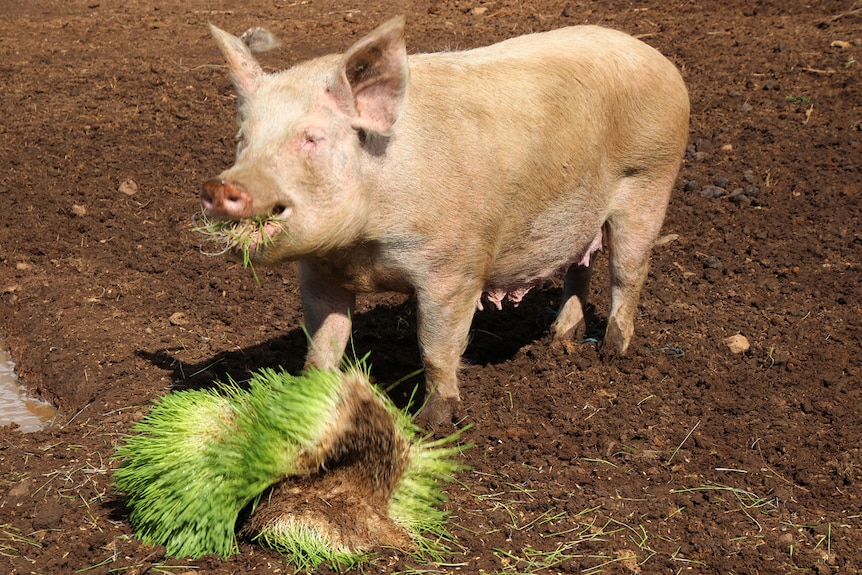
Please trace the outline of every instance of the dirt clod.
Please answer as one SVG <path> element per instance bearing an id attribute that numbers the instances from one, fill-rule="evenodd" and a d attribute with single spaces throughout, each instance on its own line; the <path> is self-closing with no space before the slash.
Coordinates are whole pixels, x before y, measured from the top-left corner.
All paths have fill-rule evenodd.
<path id="1" fill-rule="evenodd" d="M 732 353 L 737 354 L 744 353 L 750 349 L 750 344 L 747 338 L 739 333 L 724 339 L 724 344 L 729 348 Z"/>

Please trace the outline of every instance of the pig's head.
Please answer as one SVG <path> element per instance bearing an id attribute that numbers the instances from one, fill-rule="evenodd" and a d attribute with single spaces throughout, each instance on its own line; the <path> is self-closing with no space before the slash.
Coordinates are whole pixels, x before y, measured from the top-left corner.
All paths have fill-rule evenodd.
<path id="1" fill-rule="evenodd" d="M 378 144 L 389 136 L 399 116 L 407 88 L 408 70 L 403 35 L 404 17 L 397 17 L 377 28 L 340 56 L 322 57 L 274 74 L 265 73 L 244 41 L 211 25 L 212 32 L 228 64 L 230 75 L 238 95 L 240 128 L 235 164 L 204 184 L 199 198 L 207 220 L 236 222 L 246 228 L 246 245 L 233 248 L 246 250 L 244 257 L 253 262 L 266 263 L 320 254 L 361 241 L 369 209 L 368 192 L 363 171 L 363 157 L 380 151 Z"/>

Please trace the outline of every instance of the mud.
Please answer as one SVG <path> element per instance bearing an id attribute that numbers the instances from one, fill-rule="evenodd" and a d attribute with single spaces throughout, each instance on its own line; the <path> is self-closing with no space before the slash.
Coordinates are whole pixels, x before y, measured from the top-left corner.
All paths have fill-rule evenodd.
<path id="1" fill-rule="evenodd" d="M 299 371 L 305 348 L 295 267 L 257 269 L 260 287 L 241 265 L 201 254 L 191 221 L 201 183 L 231 164 L 236 100 L 206 23 L 237 33 L 262 24 L 282 38 L 283 47 L 261 57 L 269 70 L 344 47 L 395 13 L 407 14 L 407 42 L 411 52 L 476 47 L 520 34 L 582 23 L 607 25 L 637 35 L 678 64 L 693 99 L 690 144 L 642 299 L 629 355 L 611 359 L 591 340 L 560 350 L 550 346 L 548 310 L 559 304 L 560 288 L 531 292 L 518 308 L 478 312 L 460 383 L 473 446 L 463 458 L 473 468 L 448 487 L 452 551 L 438 571 L 448 573 L 855 573 L 862 570 L 862 391 L 860 387 L 860 187 L 862 167 L 862 17 L 854 1 L 762 2 L 441 0 L 347 3 L 330 0 L 166 1 L 0 0 L 0 206 L 0 327 L 27 388 L 59 406 L 56 424 L 38 433 L 0 430 L 0 571 L 11 573 L 140 573 L 165 571 L 210 574 L 290 572 L 283 557 L 243 540 L 235 558 L 182 560 L 137 543 L 111 479 L 113 450 L 155 396 L 273 365 Z M 385 386 L 420 368 L 412 301 L 384 294 L 362 299 L 355 321 L 355 353 L 371 352 L 372 376 Z M 592 296 L 596 317 L 587 335 L 599 334 L 608 309 L 606 258 L 598 256 Z M 410 556 L 383 549 L 373 572 L 397 573 L 421 567 Z M 735 354 L 722 342 L 736 333 L 745 336 L 751 348 Z"/>

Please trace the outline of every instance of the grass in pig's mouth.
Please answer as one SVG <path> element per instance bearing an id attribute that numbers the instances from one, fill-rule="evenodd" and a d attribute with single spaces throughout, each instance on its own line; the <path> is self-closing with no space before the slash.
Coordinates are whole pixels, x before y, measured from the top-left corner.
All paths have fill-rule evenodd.
<path id="1" fill-rule="evenodd" d="M 274 229 L 283 232 L 282 223 L 278 217 L 274 215 L 261 216 L 240 220 L 213 220 L 204 213 L 198 213 L 193 218 L 193 231 L 203 234 L 210 244 L 214 244 L 215 248 L 210 251 L 201 246 L 201 251 L 206 255 L 217 256 L 231 252 L 241 255 L 243 267 L 251 270 L 256 283 L 260 285 L 259 279 L 254 268 L 251 255 L 253 251 L 274 243 Z"/>

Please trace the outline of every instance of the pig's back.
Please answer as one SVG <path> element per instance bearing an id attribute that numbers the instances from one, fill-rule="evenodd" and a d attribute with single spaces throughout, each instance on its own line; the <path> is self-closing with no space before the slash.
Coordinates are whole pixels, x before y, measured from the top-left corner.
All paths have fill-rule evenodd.
<path id="1" fill-rule="evenodd" d="M 628 157 L 660 152 L 673 140 L 683 147 L 688 133 L 688 95 L 678 69 L 654 48 L 622 32 L 594 26 L 580 26 L 518 37 L 491 46 L 460 52 L 448 52 L 410 56 L 410 80 L 403 117 L 396 129 L 408 138 L 446 141 L 454 137 L 462 143 L 449 149 L 471 159 L 470 149 L 488 164 L 503 162 L 510 166 L 509 174 L 515 175 L 520 165 L 531 173 L 536 153 L 580 171 L 594 171 L 597 148 L 608 162 L 604 167 L 628 163 Z M 676 162 L 677 146 L 671 146 L 668 161 Z M 445 161 L 446 149 L 434 156 Z M 660 158 L 653 159 L 655 165 L 662 163 Z"/>
<path id="2" fill-rule="evenodd" d="M 564 85 L 577 83 L 587 90 L 614 91 L 627 86 L 635 87 L 653 78 L 668 86 L 668 92 L 677 92 L 679 96 L 686 96 L 685 86 L 676 67 L 658 51 L 645 43 L 617 30 L 595 26 L 575 26 L 512 38 L 492 45 L 470 50 L 412 55 L 409 59 L 411 84 L 423 87 L 434 85 L 453 90 L 452 94 L 460 93 L 458 84 L 468 89 L 489 81 L 502 89 L 502 95 L 510 95 L 517 91 L 527 94 L 546 89 L 549 82 L 557 78 L 564 80 Z M 527 79 L 532 80 L 533 89 L 525 85 Z"/>

